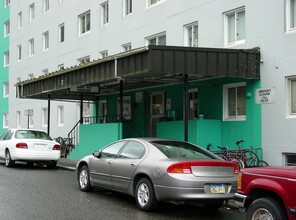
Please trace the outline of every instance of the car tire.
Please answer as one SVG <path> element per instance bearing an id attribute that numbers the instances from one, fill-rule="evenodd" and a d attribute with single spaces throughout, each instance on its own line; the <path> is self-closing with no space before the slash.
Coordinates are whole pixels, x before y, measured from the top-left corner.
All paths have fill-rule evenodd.
<path id="1" fill-rule="evenodd" d="M 262 197 L 264 198 L 255 199 L 257 200 L 253 201 L 247 210 L 246 217 L 247 220 L 264 219 L 271 219 L 282 220 L 287 219 L 283 206 L 276 200 L 272 198 L 266 197 Z"/>
<path id="2" fill-rule="evenodd" d="M 137 183 L 135 193 L 136 203 L 138 208 L 143 211 L 152 211 L 156 209 L 158 203 L 156 199 L 153 185 L 149 179 L 145 178 L 141 178 Z"/>
<path id="3" fill-rule="evenodd" d="M 89 192 L 93 190 L 93 188 L 90 183 L 90 179 L 89 170 L 87 166 L 85 165 L 83 166 L 79 169 L 78 176 L 78 182 L 80 190 L 85 192 Z"/>
<path id="4" fill-rule="evenodd" d="M 12 167 L 15 163 L 11 158 L 10 151 L 8 150 L 6 150 L 5 157 L 5 166 L 8 167 Z"/>

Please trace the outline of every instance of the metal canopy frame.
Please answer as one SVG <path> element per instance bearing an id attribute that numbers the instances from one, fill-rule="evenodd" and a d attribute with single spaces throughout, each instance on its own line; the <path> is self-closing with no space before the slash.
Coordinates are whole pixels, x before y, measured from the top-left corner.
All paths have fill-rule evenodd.
<path id="1" fill-rule="evenodd" d="M 167 85 L 179 83 L 183 83 L 185 74 L 188 82 L 196 81 L 214 78 L 229 77 L 248 79 L 260 79 L 260 52 L 259 48 L 249 49 L 245 50 L 239 49 L 196 48 L 190 47 L 160 46 L 150 45 L 146 47 L 136 49 L 105 58 L 93 61 L 83 65 L 75 66 L 33 79 L 20 82 L 16 84 L 17 94 L 17 98 L 23 98 L 51 100 L 81 100 L 81 94 L 83 94 L 83 99 L 93 101 L 97 100 L 99 96 L 111 93 L 120 92 L 121 86 L 124 91 L 128 91 L 155 86 Z M 96 92 L 91 91 L 91 87 L 97 88 Z M 76 88 L 75 93 L 72 88 Z"/>

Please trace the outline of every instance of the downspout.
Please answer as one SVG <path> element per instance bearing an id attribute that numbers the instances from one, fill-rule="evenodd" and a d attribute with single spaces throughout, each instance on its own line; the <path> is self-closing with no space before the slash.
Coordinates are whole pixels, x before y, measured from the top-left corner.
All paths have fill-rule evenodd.
<path id="1" fill-rule="evenodd" d="M 184 124 L 184 141 L 188 141 L 188 113 L 189 111 L 188 107 L 189 109 L 188 102 L 188 76 L 189 75 L 185 74 L 184 79 L 184 98 L 183 96 L 184 102 L 183 112 Z"/>
<path id="2" fill-rule="evenodd" d="M 51 103 L 51 99 L 50 101 L 51 97 L 51 96 L 52 95 L 48 94 L 48 113 L 47 118 L 48 116 L 48 120 L 47 124 L 48 122 L 47 128 L 47 132 L 49 136 L 50 134 L 50 116 L 51 110 L 49 109 L 51 109 L 50 105 Z"/>

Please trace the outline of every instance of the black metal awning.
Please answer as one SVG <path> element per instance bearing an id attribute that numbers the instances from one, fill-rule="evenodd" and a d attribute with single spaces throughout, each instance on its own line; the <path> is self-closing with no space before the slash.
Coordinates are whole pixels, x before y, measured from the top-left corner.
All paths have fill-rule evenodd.
<path id="1" fill-rule="evenodd" d="M 20 82 L 17 85 L 17 98 L 43 99 L 62 100 L 80 100 L 83 93 L 83 100 L 96 100 L 98 96 L 119 91 L 121 80 L 124 91 L 160 85 L 166 85 L 178 83 L 182 83 L 185 75 L 188 76 L 188 82 L 214 78 L 229 77 L 248 79 L 260 79 L 260 53 L 259 48 L 249 49 L 228 49 L 206 48 L 178 47 L 172 46 L 149 46 L 136 49 L 105 58 L 93 61 L 83 65 L 75 66 L 33 79 Z"/>

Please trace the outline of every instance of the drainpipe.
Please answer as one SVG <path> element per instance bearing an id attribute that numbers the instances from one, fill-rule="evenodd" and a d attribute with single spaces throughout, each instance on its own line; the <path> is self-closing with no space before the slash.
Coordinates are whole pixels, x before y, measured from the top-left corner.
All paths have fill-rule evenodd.
<path id="1" fill-rule="evenodd" d="M 81 93 L 80 108 L 80 124 L 83 124 L 83 94 Z"/>
<path id="2" fill-rule="evenodd" d="M 51 100 L 51 96 L 52 95 L 48 94 L 48 116 L 47 114 L 48 119 L 47 132 L 49 136 L 50 134 L 50 120 L 51 122 L 50 118 L 51 108 L 50 106 L 51 102 L 50 98 Z"/>
<path id="3" fill-rule="evenodd" d="M 124 121 L 123 120 L 123 82 L 124 81 L 120 80 L 120 122 Z"/>
<path id="4" fill-rule="evenodd" d="M 188 141 L 188 114 L 189 110 L 188 99 L 188 76 L 189 75 L 185 74 L 184 79 L 184 96 L 183 98 L 184 102 L 183 111 L 184 127 L 184 141 Z"/>

